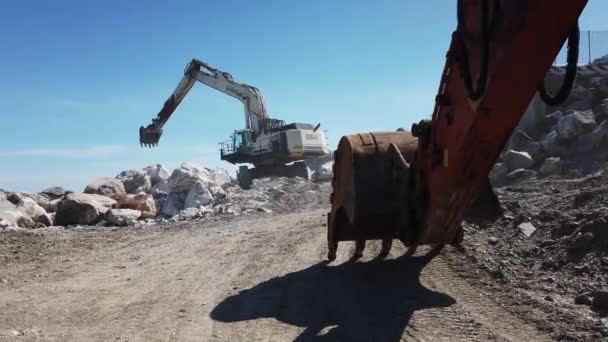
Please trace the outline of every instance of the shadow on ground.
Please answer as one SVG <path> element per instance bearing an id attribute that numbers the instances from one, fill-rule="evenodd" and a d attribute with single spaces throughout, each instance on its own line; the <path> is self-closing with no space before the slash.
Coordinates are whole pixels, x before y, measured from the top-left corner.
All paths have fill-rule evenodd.
<path id="1" fill-rule="evenodd" d="M 266 281 L 226 299 L 215 307 L 211 314 L 212 319 L 223 322 L 235 322 L 265 318 L 272 318 L 291 325 L 306 328 L 295 341 L 329 341 L 352 340 L 371 341 L 399 341 L 414 312 L 426 308 L 450 306 L 456 302 L 453 298 L 445 294 L 430 290 L 421 285 L 419 280 L 422 269 L 431 260 L 433 256 L 410 257 L 405 256 L 391 260 L 376 260 L 368 262 L 349 262 L 336 266 L 330 266 L 325 263 L 319 263 L 308 268 Z"/>

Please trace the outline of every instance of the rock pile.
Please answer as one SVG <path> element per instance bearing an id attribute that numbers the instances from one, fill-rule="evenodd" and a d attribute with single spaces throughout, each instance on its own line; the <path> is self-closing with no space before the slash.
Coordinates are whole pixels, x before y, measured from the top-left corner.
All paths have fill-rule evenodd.
<path id="1" fill-rule="evenodd" d="M 504 214 L 498 221 L 480 225 L 465 223 L 468 254 L 500 282 L 506 282 L 512 286 L 537 291 L 543 295 L 560 296 L 566 304 L 588 304 L 592 310 L 608 313 L 608 305 L 599 304 L 603 294 L 608 292 L 608 212 L 605 207 L 608 202 L 608 168 L 592 175 L 574 179 L 556 177 L 502 187 L 496 190 L 504 209 Z M 592 304 L 595 297 L 599 298 L 597 304 Z"/>
<path id="2" fill-rule="evenodd" d="M 95 180 L 86 186 L 82 193 L 68 191 L 59 187 L 48 188 L 39 193 L 24 193 L 0 191 L 0 229 L 33 228 L 50 226 L 95 225 L 127 226 L 142 222 L 148 223 L 194 219 L 217 215 L 238 215 L 253 212 L 268 212 L 304 208 L 324 202 L 329 192 L 327 181 L 331 180 L 331 163 L 321 164 L 313 174 L 314 183 L 300 178 L 282 178 L 256 179 L 251 190 L 242 190 L 228 172 L 223 169 L 211 169 L 192 163 L 183 163 L 170 173 L 161 164 L 151 165 L 139 170 L 131 170 L 121 171 L 115 178 L 103 177 Z"/>
<path id="3" fill-rule="evenodd" d="M 464 223 L 466 254 L 470 262 L 478 264 L 487 271 L 491 279 L 489 286 L 507 286 L 522 289 L 533 301 L 540 300 L 544 305 L 559 306 L 558 311 L 567 315 L 579 315 L 584 311 L 592 317 L 570 340 L 604 340 L 608 333 L 604 317 L 608 312 L 608 212 L 605 207 L 608 202 L 608 120 L 608 79 L 579 77 L 570 97 L 564 105 L 538 112 L 529 112 L 530 117 L 523 118 L 492 171 L 490 177 L 502 205 L 504 214 L 498 221 L 480 224 Z M 517 182 L 533 178 L 528 182 Z"/>
<path id="4" fill-rule="evenodd" d="M 504 186 L 523 179 L 541 178 L 553 175 L 579 176 L 595 172 L 599 169 L 602 163 L 608 161 L 608 78 L 581 76 L 577 80 L 569 98 L 561 107 L 550 107 L 539 105 L 541 99 L 536 97 L 521 121 L 491 173 L 490 178 L 494 186 Z"/>

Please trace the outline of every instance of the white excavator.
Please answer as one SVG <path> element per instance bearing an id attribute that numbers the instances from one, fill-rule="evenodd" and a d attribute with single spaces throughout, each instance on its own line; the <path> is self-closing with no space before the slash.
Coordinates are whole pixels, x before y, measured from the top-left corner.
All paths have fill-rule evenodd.
<path id="1" fill-rule="evenodd" d="M 147 147 L 156 146 L 163 132 L 163 127 L 177 107 L 197 81 L 241 101 L 245 108 L 245 129 L 234 131 L 229 141 L 221 143 L 220 153 L 221 159 L 233 164 L 254 164 L 253 168 L 243 165 L 239 166 L 237 177 L 240 186 L 244 189 L 249 189 L 256 178 L 273 177 L 300 177 L 308 179 L 308 168 L 303 160 L 322 157 L 329 155 L 324 132 L 319 130 L 320 124 L 295 123 L 287 124 L 282 120 L 272 119 L 268 116 L 263 97 L 257 88 L 234 80 L 231 75 L 197 59 L 193 59 L 185 69 L 184 75 L 174 92 L 164 104 L 162 109 L 147 127 L 140 127 L 140 144 Z"/>

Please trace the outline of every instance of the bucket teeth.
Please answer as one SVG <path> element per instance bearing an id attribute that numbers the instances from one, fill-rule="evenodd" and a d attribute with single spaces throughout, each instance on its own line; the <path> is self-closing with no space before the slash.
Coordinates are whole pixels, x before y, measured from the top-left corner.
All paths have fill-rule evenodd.
<path id="1" fill-rule="evenodd" d="M 158 146 L 158 143 L 163 130 L 158 130 L 155 126 L 151 125 L 144 128 L 143 126 L 139 128 L 140 140 L 140 145 L 143 149 L 143 147 L 150 148 Z"/>

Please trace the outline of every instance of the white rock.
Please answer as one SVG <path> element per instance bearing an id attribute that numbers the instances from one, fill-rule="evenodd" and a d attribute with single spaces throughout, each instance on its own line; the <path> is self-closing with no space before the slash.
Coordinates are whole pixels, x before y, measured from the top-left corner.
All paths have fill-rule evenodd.
<path id="1" fill-rule="evenodd" d="M 137 220 L 141 217 L 142 213 L 141 211 L 132 209 L 109 209 L 105 216 L 105 220 L 109 223 L 116 226 L 126 226 L 135 224 Z"/>
<path id="2" fill-rule="evenodd" d="M 4 222 L 3 225 L 8 226 L 26 228 L 35 228 L 35 221 L 18 208 L 14 204 L 7 200 L 0 200 L 0 221 Z"/>
<path id="3" fill-rule="evenodd" d="M 154 198 L 150 195 L 142 192 L 137 194 L 126 194 L 115 198 L 117 201 L 117 207 L 121 209 L 129 209 L 136 210 L 140 211 L 142 218 L 149 218 L 154 217 L 159 213 Z"/>
<path id="4" fill-rule="evenodd" d="M 544 153 L 541 142 L 532 141 L 525 145 L 521 148 L 521 152 L 527 152 L 534 161 L 538 161 L 542 160 L 544 156 Z"/>
<path id="5" fill-rule="evenodd" d="M 90 194 L 99 194 L 98 192 L 101 185 L 104 185 L 105 190 L 102 190 L 102 192 L 125 193 L 124 184 L 119 180 L 114 178 L 106 177 L 96 179 L 86 186 L 83 193 Z"/>
<path id="6" fill-rule="evenodd" d="M 55 213 L 45 213 L 44 215 L 38 218 L 38 222 L 43 225 L 43 226 L 48 227 L 54 226 L 55 218 Z"/>
<path id="7" fill-rule="evenodd" d="M 115 200 L 101 195 L 78 193 L 72 193 L 67 195 L 57 204 L 57 208 L 55 220 L 55 224 L 62 225 L 78 224 L 83 225 L 89 225 L 97 223 L 106 213 L 109 209 L 114 207 L 117 203 Z"/>
<path id="8" fill-rule="evenodd" d="M 69 192 L 62 187 L 58 186 L 53 186 L 55 187 L 50 187 L 45 189 L 41 191 L 41 194 L 48 196 L 51 199 L 56 199 L 61 197 L 68 193 Z"/>
<path id="9" fill-rule="evenodd" d="M 161 212 L 162 214 L 162 209 L 167 198 L 168 197 L 162 197 L 154 199 L 155 205 L 160 214 Z"/>
<path id="10" fill-rule="evenodd" d="M 49 203 L 49 207 L 47 208 L 47 212 L 52 213 L 56 212 L 57 205 L 61 200 L 64 197 L 61 197 L 50 201 Z"/>
<path id="11" fill-rule="evenodd" d="M 7 219 L 3 218 L 0 215 L 0 229 L 4 229 L 11 228 L 15 227 L 11 221 L 10 223 Z"/>
<path id="12" fill-rule="evenodd" d="M 225 191 L 222 187 L 218 186 L 213 186 L 209 188 L 209 189 L 214 199 L 222 199 L 226 197 L 227 195 Z"/>
<path id="13" fill-rule="evenodd" d="M 527 237 L 530 237 L 536 230 L 536 228 L 531 223 L 527 222 L 526 222 L 518 225 L 518 229 Z"/>
<path id="14" fill-rule="evenodd" d="M 543 122 L 542 123 L 545 127 L 549 128 L 554 127 L 557 123 L 563 116 L 563 112 L 558 110 L 547 115 L 543 118 Z"/>
<path id="15" fill-rule="evenodd" d="M 562 172 L 562 168 L 561 161 L 559 157 L 550 157 L 552 158 L 547 158 L 543 163 L 539 169 L 539 171 L 542 175 L 546 175 L 559 174 Z"/>
<path id="16" fill-rule="evenodd" d="M 143 172 L 150 177 L 151 182 L 153 186 L 162 181 L 166 181 L 169 177 L 170 175 L 167 169 L 161 164 L 156 164 L 154 165 L 150 165 L 143 168 Z"/>
<path id="17" fill-rule="evenodd" d="M 521 152 L 512 150 L 508 150 L 503 157 L 504 162 L 507 166 L 510 171 L 521 169 L 528 169 L 535 163 L 529 153 L 525 152 Z"/>
<path id="18" fill-rule="evenodd" d="M 182 163 L 178 168 L 174 170 L 168 180 L 168 185 L 171 192 L 176 192 L 176 193 L 188 191 L 193 184 L 197 181 L 203 183 L 207 187 L 215 185 L 211 179 L 208 171 L 204 168 L 192 163 Z"/>
<path id="19" fill-rule="evenodd" d="M 213 199 L 213 195 L 202 182 L 198 181 L 191 186 L 189 190 L 184 204 L 184 208 L 198 208 L 206 205 L 210 203 Z"/>
<path id="20" fill-rule="evenodd" d="M 492 169 L 489 176 L 490 182 L 491 182 L 493 186 L 498 186 L 502 185 L 505 181 L 506 177 L 509 172 L 507 165 L 504 163 L 496 163 Z"/>
<path id="21" fill-rule="evenodd" d="M 572 152 L 579 153 L 588 152 L 606 145 L 606 142 L 608 142 L 608 121 L 604 121 L 591 132 L 581 135 L 576 142 L 576 151 Z"/>
<path id="22" fill-rule="evenodd" d="M 31 198 L 24 197 L 16 204 L 17 208 L 36 222 L 46 226 L 48 225 L 48 221 L 46 216 L 47 214 L 45 210 L 40 206 Z"/>
<path id="23" fill-rule="evenodd" d="M 122 181 L 124 185 L 126 192 L 132 194 L 136 194 L 142 192 L 148 193 L 152 186 L 150 176 L 142 172 L 135 170 L 127 170 L 123 171 L 116 176 L 116 178 Z"/>
<path id="24" fill-rule="evenodd" d="M 165 201 L 161 210 L 162 214 L 171 217 L 177 215 L 180 211 L 184 209 L 184 204 L 187 194 L 183 192 L 179 193 L 171 192 L 168 196 Z"/>
<path id="25" fill-rule="evenodd" d="M 557 132 L 554 130 L 545 135 L 540 142 L 544 152 L 550 156 L 566 156 L 569 152 L 568 146 L 565 146 L 559 138 Z"/>
<path id="26" fill-rule="evenodd" d="M 191 220 L 197 218 L 203 217 L 205 215 L 206 211 L 201 211 L 200 209 L 196 208 L 187 208 L 183 210 L 178 214 L 178 219 L 181 220 Z"/>
<path id="27" fill-rule="evenodd" d="M 334 158 L 332 154 L 329 154 L 329 155 L 322 157 L 307 159 L 304 161 L 308 168 L 313 172 L 323 165 L 330 162 L 333 162 Z"/>
<path id="28" fill-rule="evenodd" d="M 306 182 L 305 182 L 301 184 L 297 186 L 296 186 L 294 190 L 297 192 L 305 192 L 310 190 L 315 191 L 319 191 L 321 187 L 321 185 L 316 183 Z"/>
<path id="29" fill-rule="evenodd" d="M 151 189 L 149 193 L 151 195 L 156 199 L 162 198 L 166 198 L 168 195 L 170 191 L 168 184 L 166 180 L 162 180 L 158 182 L 151 188 Z"/>
<path id="30" fill-rule="evenodd" d="M 232 183 L 233 180 L 231 176 L 227 170 L 222 168 L 215 168 L 217 169 L 213 169 L 209 170 L 209 177 L 213 182 L 214 183 L 219 186 L 223 186 L 225 184 Z"/>
<path id="31" fill-rule="evenodd" d="M 184 162 L 179 166 L 182 168 L 195 171 L 197 173 L 199 173 L 206 176 L 206 177 L 210 177 L 210 174 L 209 169 L 200 164 L 193 162 Z"/>
<path id="32" fill-rule="evenodd" d="M 332 180 L 333 174 L 333 162 L 329 162 L 324 164 L 318 168 L 312 173 L 311 178 L 312 181 L 317 183 L 324 182 L 328 182 Z"/>
<path id="33" fill-rule="evenodd" d="M 512 182 L 520 181 L 536 177 L 537 176 L 537 172 L 533 170 L 525 169 L 518 169 L 512 171 L 508 173 L 506 177 L 507 181 Z"/>
<path id="34" fill-rule="evenodd" d="M 559 139 L 566 141 L 572 140 L 582 134 L 591 131 L 597 126 L 594 117 L 593 112 L 588 110 L 589 111 L 571 111 L 566 115 L 564 116 L 558 121 L 556 131 Z"/>
<path id="35" fill-rule="evenodd" d="M 40 206 L 47 211 L 51 213 L 51 207 L 49 198 L 43 195 L 35 193 L 21 192 L 14 192 L 7 195 L 7 199 L 16 205 L 21 199 L 25 198 L 29 198 L 33 200 Z"/>

